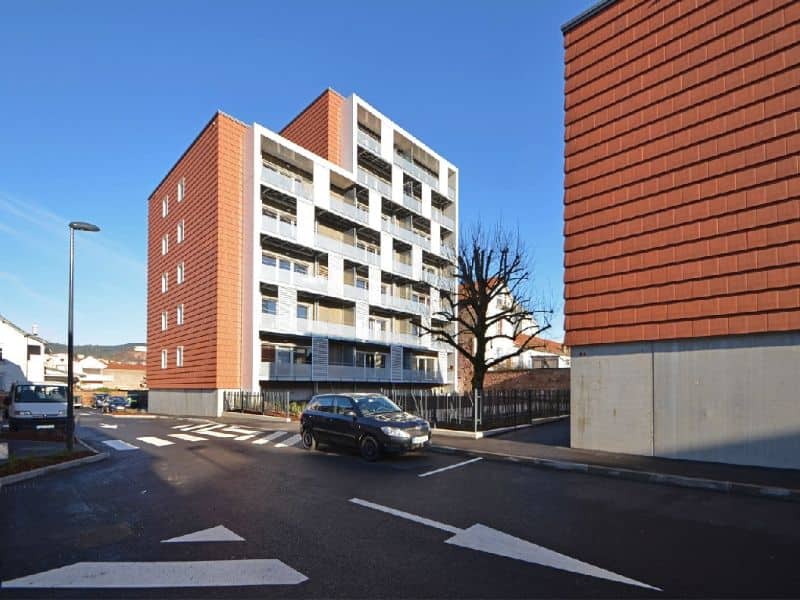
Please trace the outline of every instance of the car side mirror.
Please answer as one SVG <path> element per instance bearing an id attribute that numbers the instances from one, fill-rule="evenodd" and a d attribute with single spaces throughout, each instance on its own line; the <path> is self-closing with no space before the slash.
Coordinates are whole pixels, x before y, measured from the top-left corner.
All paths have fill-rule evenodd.
<path id="1" fill-rule="evenodd" d="M 351 410 L 344 412 L 345 416 L 349 416 L 355 419 L 357 416 L 356 412 Z"/>

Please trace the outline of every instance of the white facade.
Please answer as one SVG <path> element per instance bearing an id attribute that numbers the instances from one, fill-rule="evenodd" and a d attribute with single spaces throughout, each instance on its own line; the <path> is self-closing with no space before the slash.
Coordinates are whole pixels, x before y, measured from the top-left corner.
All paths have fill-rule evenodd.
<path id="1" fill-rule="evenodd" d="M 13 383 L 22 382 L 44 382 L 44 368 L 45 342 L 33 334 L 26 332 L 0 315 L 0 391 L 7 391 Z"/>
<path id="2" fill-rule="evenodd" d="M 454 268 L 458 237 L 457 168 L 353 94 L 345 100 L 342 114 L 341 167 L 257 124 L 248 129 L 245 176 L 245 234 L 243 324 L 243 384 L 257 390 L 264 381 L 409 383 L 446 386 L 456 380 L 454 351 L 433 343 L 430 335 L 420 335 L 419 323 L 428 324 L 438 308 L 441 293 L 455 290 Z"/>

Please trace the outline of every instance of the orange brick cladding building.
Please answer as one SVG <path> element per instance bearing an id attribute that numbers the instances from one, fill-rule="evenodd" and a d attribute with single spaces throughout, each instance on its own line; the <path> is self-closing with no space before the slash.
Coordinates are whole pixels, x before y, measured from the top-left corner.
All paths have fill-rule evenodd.
<path id="1" fill-rule="evenodd" d="M 414 324 L 431 318 L 428 307 L 438 301 L 440 289 L 451 289 L 448 247 L 457 247 L 457 168 L 356 96 L 344 97 L 328 88 L 278 134 L 255 123 L 248 125 L 218 111 L 148 198 L 148 343 L 147 378 L 150 389 L 149 407 L 155 412 L 205 416 L 222 414 L 224 393 L 235 390 L 284 392 L 299 402 L 320 390 L 375 390 L 385 386 L 446 387 L 456 380 L 455 357 L 429 340 L 412 334 Z"/>
<path id="2" fill-rule="evenodd" d="M 602 2 L 563 26 L 565 53 L 565 343 L 572 347 L 572 444 L 577 447 L 681 458 L 800 468 L 800 222 L 800 3 L 789 0 L 695 0 L 658 2 L 621 0 Z"/>

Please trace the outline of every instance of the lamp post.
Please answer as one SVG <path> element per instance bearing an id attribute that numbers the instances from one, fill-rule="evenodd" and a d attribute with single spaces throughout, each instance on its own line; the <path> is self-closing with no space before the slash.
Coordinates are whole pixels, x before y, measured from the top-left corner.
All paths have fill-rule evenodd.
<path id="1" fill-rule="evenodd" d="M 72 452 L 73 448 L 74 426 L 73 375 L 73 329 L 74 263 L 74 231 L 97 232 L 101 229 L 95 225 L 85 222 L 74 221 L 69 223 L 70 235 L 69 270 L 68 328 L 67 351 L 68 355 L 67 376 L 68 380 L 67 391 L 66 447 L 68 452 Z"/>

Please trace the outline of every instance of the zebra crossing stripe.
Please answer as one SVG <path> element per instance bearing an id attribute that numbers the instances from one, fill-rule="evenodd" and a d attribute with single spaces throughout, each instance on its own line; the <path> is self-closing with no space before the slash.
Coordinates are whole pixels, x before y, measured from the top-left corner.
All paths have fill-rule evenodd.
<path id="1" fill-rule="evenodd" d="M 144 436 L 142 437 L 138 437 L 137 440 L 159 447 L 166 446 L 174 444 L 173 442 L 156 437 L 152 436 Z"/>
<path id="2" fill-rule="evenodd" d="M 227 432 L 231 432 L 240 434 L 251 435 L 255 435 L 259 433 L 259 431 L 250 429 L 243 429 L 236 427 L 229 427 L 223 430 L 223 431 Z"/>
<path id="3" fill-rule="evenodd" d="M 179 434 L 168 434 L 169 436 L 186 441 L 192 442 L 203 441 L 207 441 L 207 439 L 202 437 L 197 436 L 185 433 L 181 433 Z"/>
<path id="4" fill-rule="evenodd" d="M 251 439 L 251 438 L 255 437 L 255 434 L 250 434 L 248 435 L 243 435 L 233 438 L 237 441 L 243 441 Z"/>
<path id="5" fill-rule="evenodd" d="M 205 436 L 208 436 L 220 438 L 231 438 L 235 437 L 235 434 L 221 432 L 208 429 L 203 429 L 201 430 L 195 430 L 194 433 Z"/>
<path id="6" fill-rule="evenodd" d="M 271 434 L 253 441 L 252 444 L 262 445 L 267 443 L 274 439 L 283 436 L 288 432 L 280 431 L 276 431 Z"/>
<path id="7" fill-rule="evenodd" d="M 282 448 L 295 445 L 302 439 L 300 434 L 295 434 L 290 437 L 284 440 L 280 443 L 275 444 L 275 448 Z"/>
<path id="8" fill-rule="evenodd" d="M 219 426 L 212 426 L 208 424 L 210 423 L 202 423 L 204 424 L 187 426 L 183 431 L 190 431 L 207 428 L 208 429 L 214 429 L 218 427 Z"/>
<path id="9" fill-rule="evenodd" d="M 173 425 L 172 429 L 185 430 L 188 428 L 192 427 L 192 425 L 188 424 L 182 424 L 174 426 Z"/>
<path id="10" fill-rule="evenodd" d="M 128 451 L 140 449 L 138 447 L 118 439 L 113 439 L 111 440 L 104 440 L 103 443 L 116 450 L 121 451 Z"/>

